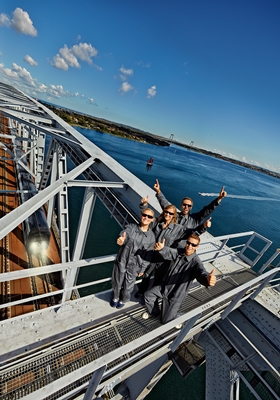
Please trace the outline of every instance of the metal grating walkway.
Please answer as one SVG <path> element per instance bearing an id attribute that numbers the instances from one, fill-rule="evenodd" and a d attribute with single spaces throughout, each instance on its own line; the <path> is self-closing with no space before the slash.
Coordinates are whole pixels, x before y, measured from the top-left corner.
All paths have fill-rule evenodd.
<path id="1" fill-rule="evenodd" d="M 49 348 L 42 349 L 34 354 L 24 355 L 2 366 L 0 374 L 0 400 L 17 399 L 35 391 L 97 359 L 110 352 L 127 344 L 161 326 L 159 318 L 143 320 L 141 316 L 144 307 L 138 306 L 131 313 L 127 313 L 114 320 L 106 321 L 101 325 L 85 331 L 80 331 L 78 335 L 66 338 L 63 342 L 56 344 Z M 208 288 L 196 287 L 187 295 L 180 311 L 185 313 L 214 299 L 236 287 L 253 279 L 257 276 L 251 269 L 241 272 L 232 274 L 218 280 L 216 286 Z M 167 343 L 179 332 L 175 329 L 167 331 L 154 339 L 115 360 L 107 368 L 106 373 L 121 364 L 124 360 L 128 362 L 133 357 L 131 362 L 135 362 L 135 356 L 141 358 L 143 350 L 153 346 L 153 351 L 158 341 Z M 202 318 L 214 312 L 214 308 L 207 308 L 203 313 Z M 47 398 L 52 399 L 58 398 L 54 395 Z M 86 381 L 90 380 L 90 375 L 85 377 Z M 222 308 L 219 302 L 217 308 Z"/>

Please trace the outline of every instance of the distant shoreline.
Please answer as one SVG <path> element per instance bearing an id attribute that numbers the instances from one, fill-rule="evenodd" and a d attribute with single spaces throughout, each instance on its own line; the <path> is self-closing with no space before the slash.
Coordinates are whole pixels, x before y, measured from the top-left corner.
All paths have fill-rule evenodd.
<path id="1" fill-rule="evenodd" d="M 229 162 L 243 167 L 247 169 L 255 170 L 255 171 L 280 179 L 280 173 L 274 172 L 258 166 L 254 165 L 238 160 L 233 159 L 222 155 L 218 153 L 211 152 L 211 151 L 198 148 L 197 148 L 193 146 L 186 145 L 176 141 L 171 142 L 181 147 L 183 147 L 196 152 L 200 153 Z"/>
<path id="2" fill-rule="evenodd" d="M 125 125 L 117 123 L 85 114 L 40 100 L 38 100 L 49 108 L 69 124 L 75 126 L 79 126 L 82 128 L 94 130 L 133 140 L 160 146 L 170 146 L 170 144 L 175 144 L 179 146 L 195 152 L 200 153 L 232 163 L 243 167 L 249 169 L 280 179 L 280 173 L 274 172 L 261 167 L 227 157 L 217 153 L 202 149 L 179 142 L 175 140 L 170 140 L 160 136 L 156 135 Z"/>

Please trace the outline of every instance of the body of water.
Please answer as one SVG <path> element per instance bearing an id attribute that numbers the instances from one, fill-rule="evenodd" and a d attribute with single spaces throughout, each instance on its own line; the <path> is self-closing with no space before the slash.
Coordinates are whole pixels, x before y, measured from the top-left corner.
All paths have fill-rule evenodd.
<path id="1" fill-rule="evenodd" d="M 215 236 L 251 231 L 255 231 L 273 242 L 266 254 L 261 260 L 259 267 L 280 247 L 280 180 L 237 165 L 205 155 L 193 152 L 178 146 L 163 147 L 132 141 L 107 134 L 81 128 L 76 129 L 152 188 L 158 178 L 163 193 L 169 201 L 179 207 L 182 198 L 187 196 L 192 198 L 194 202 L 193 212 L 197 211 L 217 197 L 223 185 L 228 195 L 212 215 L 212 226 L 209 232 Z M 189 399 L 204 400 L 204 380 L 205 370 L 202 366 L 185 379 L 181 378 L 173 366 L 148 397 L 147 400 L 166 399 L 184 400 Z M 120 229 L 116 222 L 111 219 L 101 203 L 97 202 L 94 212 L 93 221 L 84 255 L 85 258 L 95 256 L 113 254 L 118 251 L 116 239 Z M 77 225 L 83 193 L 74 188 L 70 194 L 70 222 L 73 227 Z M 79 281 L 88 281 L 88 274 L 96 274 L 100 278 L 111 276 L 112 264 L 105 264 L 101 270 L 83 269 Z M 154 157 L 154 163 L 151 169 L 146 170 L 146 162 L 150 157 Z M 109 287 L 104 283 L 97 290 L 103 290 Z M 90 289 L 86 289 L 85 294 L 89 294 Z"/>

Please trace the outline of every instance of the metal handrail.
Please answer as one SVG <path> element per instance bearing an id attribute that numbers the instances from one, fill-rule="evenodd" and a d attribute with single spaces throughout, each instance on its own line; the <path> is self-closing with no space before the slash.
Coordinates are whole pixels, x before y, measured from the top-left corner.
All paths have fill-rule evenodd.
<path id="1" fill-rule="evenodd" d="M 215 255 L 204 261 L 210 262 L 214 261 L 218 258 L 233 252 L 233 249 L 237 247 L 243 247 L 238 253 L 234 252 L 234 254 L 244 261 L 250 266 L 253 267 L 268 248 L 272 243 L 272 241 L 257 233 L 253 231 L 244 232 L 235 234 L 225 235 L 220 236 L 211 238 L 210 240 L 202 241 L 198 251 L 198 255 L 213 254 Z M 247 242 L 247 243 L 236 245 L 232 247 L 227 246 L 228 240 L 248 236 L 250 235 L 250 237 Z M 264 247 L 260 251 L 253 248 L 250 244 L 254 238 L 258 238 L 265 242 Z M 253 260 L 251 260 L 244 255 L 245 249 L 251 249 L 258 256 Z M 218 247 L 212 250 L 207 249 L 203 252 L 203 247 L 208 244 L 212 243 L 217 242 Z"/>
<path id="2" fill-rule="evenodd" d="M 127 354 L 133 350 L 152 341 L 157 337 L 160 337 L 168 331 L 174 328 L 178 323 L 187 323 L 178 336 L 187 334 L 193 327 L 198 316 L 207 308 L 214 307 L 221 302 L 228 300 L 234 296 L 234 298 L 238 296 L 239 292 L 244 292 L 244 297 L 239 299 L 238 303 L 241 303 L 251 297 L 252 297 L 252 294 L 245 294 L 247 288 L 263 280 L 267 280 L 270 275 L 273 276 L 280 271 L 280 267 L 275 270 L 270 271 L 261 276 L 256 277 L 249 282 L 245 283 L 212 300 L 208 304 L 203 304 L 175 319 L 154 329 L 140 337 L 128 343 L 123 344 L 110 352 L 105 354 L 91 362 L 64 376 L 57 380 L 55 386 L 51 383 L 26 396 L 26 400 L 35 400 L 47 392 L 50 394 L 58 391 L 59 389 L 64 387 L 72 381 L 77 380 L 77 376 L 84 376 L 91 374 L 104 366 L 108 365 L 115 360 L 120 358 Z M 234 300 L 233 299 L 228 306 L 229 308 Z M 149 349 L 154 348 L 155 344 L 148 348 Z M 189 325 L 187 321 L 191 322 Z"/>
<path id="3" fill-rule="evenodd" d="M 112 262 L 116 259 L 116 254 L 75 261 L 39 267 L 40 268 L 4 273 L 0 274 L 0 282 L 4 282 L 11 281 L 28 277 L 38 276 L 46 274 L 50 274 L 56 272 L 61 272 L 66 271 L 66 275 L 63 288 L 62 289 L 39 295 L 33 296 L 3 304 L 0 305 L 0 309 L 29 302 L 36 300 L 43 299 L 65 293 L 66 289 L 68 291 L 81 289 L 92 285 L 96 285 L 100 283 L 109 282 L 112 278 L 107 278 L 78 285 L 68 287 L 68 277 L 70 276 L 70 272 L 74 269 L 75 273 L 79 268 L 88 267 L 86 266 L 101 264 L 107 262 Z M 200 255 L 203 254 L 203 247 L 209 243 L 217 242 L 217 243 L 234 238 L 242 237 L 251 235 L 248 242 L 251 242 L 253 236 L 256 235 L 268 243 L 272 243 L 269 240 L 257 234 L 253 231 L 213 237 L 211 239 L 201 243 L 201 251 L 197 253 Z M 227 247 L 227 251 L 225 255 L 221 254 L 225 251 L 225 247 L 223 243 L 219 247 L 212 250 L 207 250 L 207 253 L 216 253 L 214 258 L 210 258 L 209 262 L 228 254 L 228 251 L 232 251 L 230 247 Z M 62 304 L 65 303 L 63 299 Z"/>

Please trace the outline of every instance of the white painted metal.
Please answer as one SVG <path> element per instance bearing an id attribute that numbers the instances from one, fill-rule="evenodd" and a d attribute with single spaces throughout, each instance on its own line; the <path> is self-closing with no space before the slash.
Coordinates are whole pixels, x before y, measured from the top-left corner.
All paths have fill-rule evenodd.
<path id="1" fill-rule="evenodd" d="M 44 162 L 44 160 L 45 138 L 46 140 L 45 134 L 39 132 L 37 141 L 36 146 L 36 154 L 35 152 L 36 159 L 35 168 L 36 166 L 35 175 L 35 183 L 37 188 L 39 188 L 40 182 L 42 177 Z"/>
<path id="2" fill-rule="evenodd" d="M 54 140 L 52 140 L 50 150 L 49 148 L 48 157 L 50 154 L 52 155 L 51 159 L 48 158 L 48 161 L 49 171 L 51 168 L 50 186 L 58 179 L 58 151 L 57 147 L 58 147 Z M 54 196 L 49 199 L 48 205 L 47 218 L 47 222 L 49 229 L 51 226 L 53 217 L 55 200 Z M 44 170 L 44 177 L 46 183 L 49 175 L 50 174 L 47 174 Z"/>
<path id="3" fill-rule="evenodd" d="M 62 262 L 70 261 L 70 254 L 69 231 L 69 225 L 68 202 L 68 189 L 66 185 L 63 185 L 58 193 L 57 199 L 58 209 L 58 223 L 60 235 L 60 257 Z M 60 147 L 58 149 L 58 175 L 59 179 L 63 179 L 67 174 L 67 170 L 66 155 Z"/>
<path id="4" fill-rule="evenodd" d="M 91 264 L 94 269 L 103 262 L 113 261 L 116 255 L 81 260 L 88 229 L 88 225 L 79 228 L 79 234 L 73 254 L 73 261 L 69 261 L 69 237 L 67 188 L 71 186 L 86 186 L 86 194 L 81 214 L 80 226 L 90 219 L 95 200 L 92 194 L 94 190 L 101 199 L 106 190 L 111 195 L 105 199 L 112 202 L 108 209 L 117 220 L 117 208 L 125 190 L 125 201 L 122 208 L 128 217 L 135 218 L 139 213 L 138 206 L 141 196 L 149 194 L 151 206 L 159 213 L 160 209 L 153 191 L 109 156 L 41 104 L 16 90 L 11 100 L 7 91 L 2 92 L 5 85 L 0 85 L 0 112 L 10 118 L 10 129 L 24 140 L 27 151 L 35 152 L 34 163 L 34 171 L 37 176 L 36 181 L 40 191 L 32 199 L 1 219 L 0 238 L 5 236 L 27 217 L 49 200 L 48 221 L 50 227 L 52 217 L 54 196 L 60 193 L 60 209 L 58 215 L 62 240 L 62 263 L 29 270 L 0 274 L 0 282 L 12 281 L 16 279 L 60 271 L 64 276 L 63 288 L 55 293 L 63 294 L 61 304 L 8 320 L 1 321 L 0 338 L 3 345 L 0 349 L 0 359 L 4 362 L 18 356 L 23 352 L 38 349 L 38 357 L 41 351 L 40 346 L 49 342 L 56 346 L 56 340 L 61 341 L 68 332 L 78 332 L 96 322 L 110 316 L 112 325 L 120 312 L 109 306 L 110 291 L 69 301 L 71 291 L 111 279 L 109 278 L 75 286 L 77 270 Z M 190 338 L 202 329 L 206 332 L 220 320 L 233 313 L 241 305 L 255 303 L 269 305 L 269 302 L 279 303 L 279 293 L 265 287 L 280 270 L 279 263 L 275 268 L 184 314 L 167 324 L 158 327 L 152 331 L 106 354 L 25 397 L 29 399 L 44 398 L 88 374 L 100 371 L 106 381 L 101 383 L 99 377 L 93 386 L 105 394 L 119 382 L 126 380 L 128 386 L 140 378 L 142 373 L 147 372 L 142 388 L 135 388 L 135 399 L 142 399 L 149 392 L 148 384 L 152 385 L 163 375 L 170 365 L 167 354 L 170 350 L 174 350 L 182 341 Z M 252 231 L 239 234 L 214 238 L 207 233 L 203 237 L 199 252 L 207 270 L 214 268 L 218 278 L 255 264 L 272 242 Z M 239 377 L 255 392 L 240 371 L 242 363 L 231 363 L 222 353 L 211 338 L 208 345 L 208 358 L 217 374 L 215 393 L 217 399 L 223 399 L 239 395 Z M 135 355 L 135 363 L 130 365 L 123 361 L 122 372 L 116 368 L 115 376 L 106 375 L 105 366 L 150 341 L 156 337 L 158 342 L 141 351 L 142 359 L 138 360 Z M 46 160 L 37 159 L 36 149 L 32 147 L 32 141 L 37 140 L 41 155 L 44 150 L 44 141 L 38 142 L 46 135 L 52 138 Z M 54 296 L 52 293 L 1 304 L 0 308 L 24 303 L 31 300 Z M 229 239 L 249 237 L 248 241 L 232 248 L 228 246 Z M 74 180 L 89 168 L 97 177 L 90 181 L 87 174 L 85 181 Z M 66 167 L 66 154 L 78 166 L 67 174 Z M 264 241 L 264 247 L 259 253 L 252 245 L 255 237 Z M 133 311 L 138 304 L 131 300 L 125 313 L 133 318 Z M 247 249 L 258 255 L 254 260 L 249 260 L 244 254 Z M 186 323 L 181 331 L 174 333 L 174 326 L 180 323 Z M 213 382 L 208 379 L 206 383 L 208 392 L 213 389 Z M 276 318 L 279 307 L 270 304 Z M 200 319 L 204 312 L 213 309 L 205 319 Z M 245 356 L 243 362 L 251 363 L 251 356 Z M 270 360 L 264 357 L 270 368 L 275 368 Z M 169 343 L 161 338 L 168 332 Z M 277 340 L 270 331 L 270 340 Z M 236 247 L 241 249 L 237 255 Z M 51 182 L 47 182 L 51 173 Z M 73 393 L 78 393 L 77 389 L 73 389 Z M 34 138 L 34 131 L 39 138 Z M 208 376 L 213 378 L 213 372 Z M 87 383 L 80 386 L 85 388 Z"/>
<path id="5" fill-rule="evenodd" d="M 280 249 L 277 249 L 276 251 L 266 263 L 262 266 L 258 272 L 259 274 L 263 273 L 266 268 L 271 267 L 271 263 L 280 255 Z M 280 260 L 276 266 L 277 268 L 280 264 Z"/>
<path id="6" fill-rule="evenodd" d="M 78 176 L 93 163 L 93 159 L 90 158 L 82 164 L 66 174 L 56 181 L 53 185 L 48 187 L 36 195 L 32 197 L 29 201 L 21 205 L 17 208 L 13 210 L 8 214 L 1 219 L 0 236 L 0 240 L 4 237 L 22 222 L 30 215 L 61 190 L 62 187 L 64 187 L 68 179 L 73 179 Z"/>
<path id="7" fill-rule="evenodd" d="M 72 259 L 73 261 L 78 260 L 82 258 L 87 238 L 89 229 L 91 222 L 92 214 L 95 206 L 96 198 L 94 189 L 89 187 L 85 189 L 82 207 L 81 206 L 80 218 L 77 231 L 76 238 L 73 251 Z"/>
<path id="8" fill-rule="evenodd" d="M 87 238 L 93 212 L 96 200 L 95 190 L 91 188 L 86 188 L 85 192 L 82 206 L 80 216 L 73 252 L 72 258 L 73 262 L 82 258 Z M 70 288 L 76 283 L 79 273 L 79 269 L 75 270 L 71 270 L 68 274 L 67 280 L 67 284 Z M 72 295 L 72 290 L 66 290 L 63 295 L 62 301 L 70 300 Z"/>

